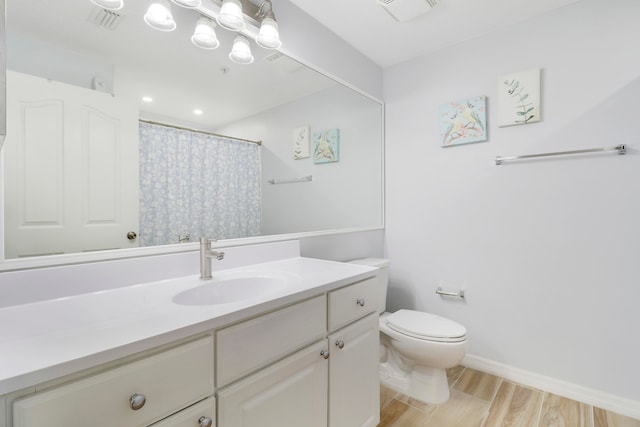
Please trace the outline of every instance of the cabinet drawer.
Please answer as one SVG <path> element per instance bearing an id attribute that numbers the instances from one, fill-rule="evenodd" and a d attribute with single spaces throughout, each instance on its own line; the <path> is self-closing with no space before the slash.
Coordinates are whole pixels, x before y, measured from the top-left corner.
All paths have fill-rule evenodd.
<path id="1" fill-rule="evenodd" d="M 351 322 L 376 311 L 378 306 L 378 297 L 379 293 L 376 288 L 376 278 L 370 278 L 331 292 L 330 291 L 328 299 L 329 309 L 329 331 L 333 331 Z"/>
<path id="2" fill-rule="evenodd" d="M 211 427 L 216 427 L 216 415 L 215 398 L 211 397 L 161 421 L 152 425 L 151 427 L 189 427 L 206 426 L 208 421 L 207 418 L 211 419 Z"/>
<path id="3" fill-rule="evenodd" d="M 204 398 L 213 394 L 213 337 L 207 337 L 117 368 L 15 401 L 13 411 L 14 427 L 56 426 L 73 427 L 103 427 L 124 426 L 131 427 L 146 426 Z M 130 398 L 136 394 L 143 395 L 146 400 L 143 406 L 136 410 L 131 408 Z"/>
<path id="4" fill-rule="evenodd" d="M 222 387 L 241 377 L 246 375 L 261 367 L 284 357 L 294 351 L 323 337 L 326 331 L 326 296 L 320 296 L 262 316 L 261 316 L 221 330 L 216 333 L 217 351 L 216 357 L 217 379 L 217 386 Z"/>

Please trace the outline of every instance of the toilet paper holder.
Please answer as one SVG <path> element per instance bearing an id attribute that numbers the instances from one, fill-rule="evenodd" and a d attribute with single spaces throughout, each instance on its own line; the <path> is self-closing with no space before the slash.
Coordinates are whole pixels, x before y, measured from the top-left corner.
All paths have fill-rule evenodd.
<path id="1" fill-rule="evenodd" d="M 435 292 L 439 295 L 444 296 L 448 296 L 455 297 L 463 299 L 465 298 L 464 290 L 460 290 L 457 292 L 453 292 L 445 291 L 441 288 L 443 287 L 438 287 Z"/>

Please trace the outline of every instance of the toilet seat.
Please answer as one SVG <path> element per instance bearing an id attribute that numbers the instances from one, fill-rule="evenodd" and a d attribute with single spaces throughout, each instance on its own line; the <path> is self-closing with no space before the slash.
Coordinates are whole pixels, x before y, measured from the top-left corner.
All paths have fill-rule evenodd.
<path id="1" fill-rule="evenodd" d="M 386 323 L 392 330 L 411 337 L 430 341 L 445 342 L 460 342 L 466 340 L 466 329 L 461 325 L 451 320 L 432 314 L 418 311 L 401 309 L 390 315 L 386 319 Z"/>

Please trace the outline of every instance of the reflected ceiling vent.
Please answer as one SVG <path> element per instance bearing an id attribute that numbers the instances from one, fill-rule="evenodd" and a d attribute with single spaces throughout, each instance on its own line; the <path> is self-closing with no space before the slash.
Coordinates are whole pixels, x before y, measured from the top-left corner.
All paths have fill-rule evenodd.
<path id="1" fill-rule="evenodd" d="M 98 26 L 105 29 L 110 30 L 115 30 L 118 26 L 122 19 L 122 15 L 114 11 L 96 7 L 92 11 L 88 20 Z"/>
<path id="2" fill-rule="evenodd" d="M 383 7 L 393 18 L 400 22 L 405 22 L 411 20 L 428 12 L 437 5 L 437 0 L 377 0 L 379 5 Z"/>

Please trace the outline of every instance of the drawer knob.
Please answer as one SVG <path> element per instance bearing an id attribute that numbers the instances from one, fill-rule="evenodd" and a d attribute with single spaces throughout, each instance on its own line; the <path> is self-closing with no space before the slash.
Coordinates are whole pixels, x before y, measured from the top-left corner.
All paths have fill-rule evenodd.
<path id="1" fill-rule="evenodd" d="M 356 304 L 362 307 L 364 307 L 365 303 L 365 300 L 360 298 L 361 299 L 357 299 Z"/>
<path id="2" fill-rule="evenodd" d="M 330 356 L 330 354 L 328 350 L 322 350 L 320 353 L 320 354 L 324 359 L 328 359 Z"/>
<path id="3" fill-rule="evenodd" d="M 335 344 L 339 349 L 343 349 L 345 344 L 343 340 L 337 340 L 335 343 Z"/>
<path id="4" fill-rule="evenodd" d="M 135 410 L 139 410 L 140 409 L 145 405 L 146 401 L 146 397 L 142 394 L 134 393 L 130 398 L 130 405 L 131 409 Z"/>
<path id="5" fill-rule="evenodd" d="M 200 427 L 211 427 L 213 424 L 212 418 L 203 416 L 201 417 L 200 417 L 198 421 Z"/>

